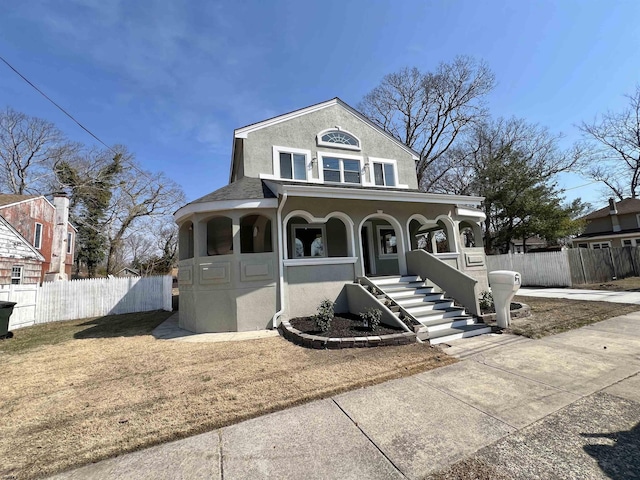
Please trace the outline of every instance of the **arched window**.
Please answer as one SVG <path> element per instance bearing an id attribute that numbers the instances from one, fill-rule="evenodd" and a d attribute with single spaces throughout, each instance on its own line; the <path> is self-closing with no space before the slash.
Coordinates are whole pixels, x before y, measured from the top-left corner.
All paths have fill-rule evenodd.
<path id="1" fill-rule="evenodd" d="M 415 239 L 415 248 L 413 243 L 414 241 L 412 237 L 412 248 L 424 249 L 430 253 L 445 253 L 453 251 L 452 249 L 446 224 L 441 219 L 436 222 L 431 221 L 431 222 L 421 225 L 412 235 Z M 415 227 L 414 220 L 410 224 L 410 232 Z"/>
<path id="2" fill-rule="evenodd" d="M 206 255 L 209 256 L 233 254 L 233 248 L 232 220 L 227 217 L 214 217 L 207 222 L 206 227 L 207 236 L 206 247 Z"/>
<path id="3" fill-rule="evenodd" d="M 241 253 L 254 253 L 273 252 L 272 231 L 271 220 L 263 215 L 248 215 L 240 219 L 240 231 Z"/>
<path id="4" fill-rule="evenodd" d="M 320 132 L 317 137 L 317 141 L 318 145 L 343 148 L 354 150 L 360 150 L 360 140 L 356 137 L 348 132 L 342 130 L 338 128 L 334 129 L 331 129 Z"/>
<path id="5" fill-rule="evenodd" d="M 440 228 L 434 232 L 434 236 L 437 249 L 437 253 L 444 253 L 452 251 L 450 247 L 451 246 L 449 237 L 448 236 L 448 232 L 446 226 L 443 221 L 439 220 L 437 223 Z"/>
<path id="6" fill-rule="evenodd" d="M 194 257 L 194 231 L 192 222 L 188 221 L 181 225 L 179 231 L 179 259 L 182 260 L 192 258 Z"/>
<path id="7" fill-rule="evenodd" d="M 472 248 L 477 246 L 473 227 L 466 222 L 460 222 L 459 228 L 460 236 L 462 243 L 465 248 Z"/>

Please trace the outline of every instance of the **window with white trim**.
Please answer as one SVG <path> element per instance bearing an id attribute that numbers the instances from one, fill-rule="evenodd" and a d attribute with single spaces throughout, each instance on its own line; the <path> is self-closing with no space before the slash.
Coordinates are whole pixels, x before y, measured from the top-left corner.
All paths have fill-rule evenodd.
<path id="1" fill-rule="evenodd" d="M 282 178 L 300 180 L 306 180 L 306 155 L 284 152 L 279 152 L 280 172 L 280 177 Z"/>
<path id="2" fill-rule="evenodd" d="M 320 132 L 317 137 L 317 141 L 318 145 L 356 150 L 360 150 L 361 148 L 359 139 L 354 135 L 339 128 L 331 129 Z"/>
<path id="3" fill-rule="evenodd" d="M 39 223 L 35 223 L 34 242 L 33 244 L 35 248 L 40 249 L 42 245 L 42 235 L 43 225 Z"/>
<path id="4" fill-rule="evenodd" d="M 591 248 L 594 249 L 600 249 L 611 248 L 611 242 L 607 241 L 608 242 L 595 242 L 591 243 Z"/>
<path id="5" fill-rule="evenodd" d="M 67 249 L 66 253 L 68 254 L 72 254 L 73 250 L 73 234 L 70 232 L 68 232 L 67 235 Z"/>
<path id="6" fill-rule="evenodd" d="M 588 243 L 578 243 L 578 248 L 588 248 Z"/>
<path id="7" fill-rule="evenodd" d="M 13 267 L 12 265 L 11 276 L 11 284 L 21 284 L 22 282 L 23 266 L 19 265 L 14 265 Z"/>
<path id="8" fill-rule="evenodd" d="M 277 178 L 301 181 L 306 181 L 310 180 L 311 156 L 311 152 L 307 150 L 285 147 L 273 146 L 273 166 L 274 176 Z"/>
<path id="9" fill-rule="evenodd" d="M 291 227 L 291 250 L 293 258 L 308 258 L 327 257 L 326 240 L 326 229 L 324 224 L 293 224 Z"/>
<path id="10" fill-rule="evenodd" d="M 387 162 L 373 161 L 370 162 L 373 178 L 373 183 L 377 186 L 396 186 L 397 183 L 396 166 L 395 162 Z"/>
<path id="11" fill-rule="evenodd" d="M 377 228 L 377 232 L 379 255 L 380 258 L 386 258 L 397 257 L 397 240 L 395 231 L 393 227 L 378 225 Z"/>
<path id="12" fill-rule="evenodd" d="M 640 246 L 640 238 L 632 238 L 630 239 L 623 239 L 622 241 L 622 245 L 625 246 Z"/>
<path id="13" fill-rule="evenodd" d="M 340 183 L 344 183 L 361 184 L 361 162 L 356 159 L 350 159 L 338 157 L 324 156 L 322 158 L 323 175 L 325 182 Z"/>

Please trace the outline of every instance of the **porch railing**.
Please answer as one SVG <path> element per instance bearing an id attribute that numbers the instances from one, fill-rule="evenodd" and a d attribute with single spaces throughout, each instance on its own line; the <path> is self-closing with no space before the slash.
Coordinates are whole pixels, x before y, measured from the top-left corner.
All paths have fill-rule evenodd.
<path id="1" fill-rule="evenodd" d="M 409 275 L 418 275 L 424 280 L 428 279 L 445 292 L 447 296 L 452 298 L 460 304 L 470 313 L 477 316 L 480 314 L 478 283 L 475 279 L 440 260 L 433 255 L 423 250 L 413 250 L 406 254 L 407 268 Z"/>

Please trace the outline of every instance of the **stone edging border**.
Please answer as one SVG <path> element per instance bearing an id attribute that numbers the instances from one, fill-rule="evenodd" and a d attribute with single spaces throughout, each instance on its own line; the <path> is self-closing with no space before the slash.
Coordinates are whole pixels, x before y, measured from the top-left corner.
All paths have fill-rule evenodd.
<path id="1" fill-rule="evenodd" d="M 283 337 L 292 342 L 303 347 L 318 349 L 332 349 L 355 348 L 384 346 L 403 345 L 417 342 L 416 334 L 412 332 L 374 336 L 332 338 L 306 334 L 296 329 L 287 321 L 282 321 L 278 327 L 279 332 Z"/>
<path id="2" fill-rule="evenodd" d="M 523 318 L 527 317 L 531 315 L 531 310 L 530 306 L 521 302 L 514 302 L 522 304 L 520 309 L 510 311 L 512 319 L 517 318 Z M 494 313 L 483 314 L 477 317 L 482 320 L 486 324 L 496 322 L 496 314 Z"/>

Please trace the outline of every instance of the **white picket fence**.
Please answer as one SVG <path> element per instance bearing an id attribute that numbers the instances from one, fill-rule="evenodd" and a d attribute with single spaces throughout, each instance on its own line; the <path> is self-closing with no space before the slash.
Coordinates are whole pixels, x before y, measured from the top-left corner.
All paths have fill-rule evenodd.
<path id="1" fill-rule="evenodd" d="M 156 276 L 154 277 L 135 277 L 76 280 L 45 283 L 41 286 L 35 285 L 0 285 L 0 300 L 16 302 L 17 304 L 10 319 L 10 329 L 37 324 L 118 314 L 158 310 L 172 311 L 172 276 Z"/>
<path id="2" fill-rule="evenodd" d="M 520 254 L 490 255 L 486 257 L 488 271 L 501 270 L 511 270 L 521 273 L 522 286 L 570 287 L 572 283 L 570 266 L 568 256 L 566 251 L 559 251 L 557 252 L 547 252 Z"/>

